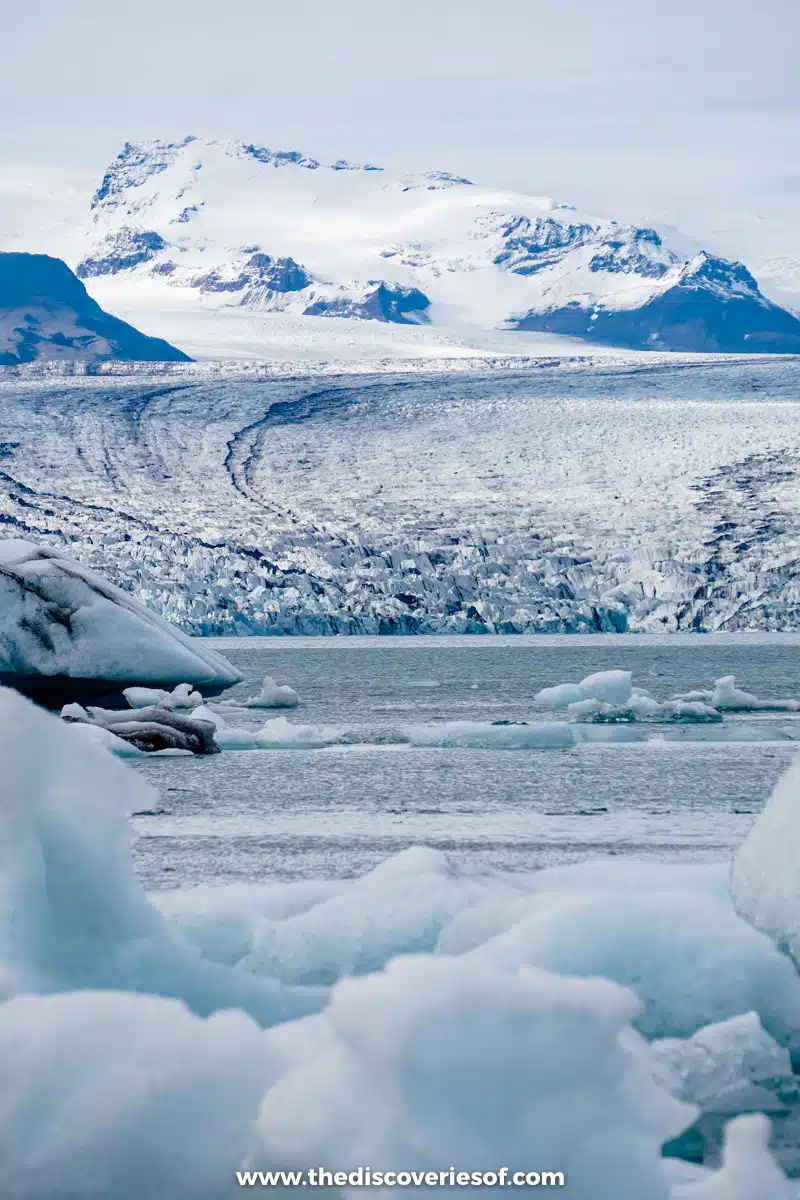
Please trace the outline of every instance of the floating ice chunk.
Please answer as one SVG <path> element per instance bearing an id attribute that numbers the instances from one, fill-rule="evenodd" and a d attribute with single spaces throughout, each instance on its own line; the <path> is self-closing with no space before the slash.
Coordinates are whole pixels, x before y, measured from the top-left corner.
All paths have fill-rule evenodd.
<path id="1" fill-rule="evenodd" d="M 214 738 L 222 750 L 295 749 L 314 749 L 341 744 L 345 737 L 346 731 L 335 727 L 319 726 L 308 724 L 294 724 L 283 716 L 273 718 L 260 727 L 255 729 L 232 726 L 219 712 L 217 705 L 213 711 L 207 705 L 194 711 L 194 715 L 212 723 L 215 728 Z"/>
<path id="2" fill-rule="evenodd" d="M 778 782 L 735 857 L 731 874 L 731 890 L 735 908 L 750 923 L 770 936 L 779 948 L 790 955 L 800 970 L 800 846 L 797 839 L 800 826 L 800 758 L 796 758 Z"/>
<path id="3" fill-rule="evenodd" d="M 525 963 L 567 975 L 604 976 L 634 989 L 646 1005 L 639 1026 L 648 1037 L 688 1037 L 705 1025 L 755 1010 L 772 1037 L 796 1050 L 800 1049 L 800 979 L 787 958 L 733 912 L 729 897 L 692 887 L 631 895 L 631 891 L 593 889 L 590 872 L 585 889 L 580 887 L 580 872 L 575 871 L 575 889 L 535 895 L 525 916 L 514 909 L 514 921 L 502 932 L 477 946 L 469 955 L 513 970 Z"/>
<path id="4" fill-rule="evenodd" d="M 800 711 L 800 701 L 792 700 L 762 700 L 751 693 L 741 690 L 735 686 L 735 676 L 731 675 L 716 680 L 714 689 L 709 702 L 714 708 L 730 711 Z"/>
<path id="5" fill-rule="evenodd" d="M 789 1052 L 766 1033 L 756 1013 L 750 1012 L 702 1028 L 689 1039 L 660 1039 L 651 1043 L 651 1050 L 657 1062 L 666 1069 L 665 1081 L 674 1080 L 675 1094 L 705 1111 L 732 1115 L 748 1111 L 782 1111 L 784 1105 L 778 1094 L 780 1088 L 798 1092 Z"/>
<path id="6" fill-rule="evenodd" d="M 688 702 L 675 700 L 662 703 L 648 696 L 634 691 L 626 703 L 618 706 L 597 700 L 585 700 L 568 706 L 567 712 L 570 720 L 579 723 L 611 724 L 641 721 L 661 723 L 720 723 L 723 719 L 720 712 L 708 705 L 698 702 Z"/>
<path id="7" fill-rule="evenodd" d="M 450 747 L 500 749 L 556 749 L 571 748 L 575 743 L 575 734 L 568 724 L 554 721 L 515 725 L 495 725 L 487 722 L 473 721 L 451 721 L 438 724 L 422 724 L 405 727 L 405 732 L 414 746 L 427 747 Z"/>
<path id="8" fill-rule="evenodd" d="M 168 709 L 194 709 L 205 704 L 202 695 L 193 689 L 190 684 L 183 683 L 176 686 L 171 692 L 163 689 L 154 689 L 139 687 L 135 687 L 124 689 L 123 694 L 130 707 L 135 709 L 147 707 L 153 705 Z"/>
<path id="9" fill-rule="evenodd" d="M 536 693 L 534 700 L 543 705 L 554 708 L 565 708 L 574 703 L 578 703 L 585 699 L 580 687 L 576 684 L 566 683 L 543 689 Z"/>
<path id="10" fill-rule="evenodd" d="M 770 1127 L 769 1119 L 758 1113 L 738 1117 L 727 1124 L 726 1130 L 723 1165 L 720 1170 L 698 1181 L 673 1185 L 669 1200 L 795 1200 L 796 1193 L 776 1163 L 769 1149 Z"/>
<path id="11" fill-rule="evenodd" d="M 248 736 L 249 731 L 229 727 L 217 732 L 217 737 L 224 749 L 243 749 L 249 746 L 255 749 L 319 749 L 339 744 L 343 741 L 344 731 L 334 727 L 306 724 L 294 724 L 284 717 L 277 717 L 268 721 L 261 727 Z"/>
<path id="12" fill-rule="evenodd" d="M 345 975 L 380 969 L 394 955 L 433 950 L 442 928 L 482 893 L 482 882 L 454 871 L 444 853 L 416 846 L 389 859 L 360 879 L 346 884 L 339 893 L 286 921 L 262 921 L 255 934 L 252 953 L 243 961 L 248 968 L 289 983 L 330 984 Z"/>
<path id="13" fill-rule="evenodd" d="M 299 704 L 299 695 L 294 689 L 287 685 L 278 685 L 272 676 L 268 675 L 264 678 L 260 693 L 256 696 L 239 703 L 241 707 L 252 708 L 293 708 Z"/>
<path id="14" fill-rule="evenodd" d="M 565 708 L 583 702 L 594 701 L 620 707 L 628 703 L 633 693 L 632 676 L 631 672 L 619 670 L 612 670 L 592 674 L 583 679 L 579 684 L 566 683 L 540 690 L 534 698 L 536 702 L 554 708 Z M 645 695 L 639 690 L 638 695 Z"/>
<path id="15" fill-rule="evenodd" d="M 322 1163 L 349 1171 L 368 1161 L 388 1170 L 487 1170 L 502 1162 L 512 1170 L 548 1169 L 565 1172 L 570 1200 L 668 1200 L 668 1187 L 659 1155 L 661 1143 L 687 1126 L 696 1111 L 672 1098 L 654 1081 L 646 1046 L 628 1026 L 639 1008 L 632 993 L 606 981 L 558 978 L 530 968 L 509 974 L 470 960 L 412 956 L 392 960 L 385 972 L 339 983 L 324 1016 L 297 1027 L 290 1046 L 295 1065 L 266 1093 L 257 1123 L 262 1155 L 267 1162 Z"/>
<path id="16" fill-rule="evenodd" d="M 0 1052 L 5 1083 L 0 1088 L 0 1195 L 18 1200 L 142 1200 L 215 1200 L 234 1195 L 232 1182 L 250 1150 L 251 1130 L 262 1097 L 277 1073 L 276 1055 L 259 1026 L 242 1012 L 226 1011 L 201 1020 L 175 1000 L 115 992 L 82 991 L 50 996 L 22 996 L 0 1005 Z"/>
<path id="17" fill-rule="evenodd" d="M 592 674 L 584 678 L 578 686 L 584 698 L 597 700 L 618 706 L 625 705 L 630 699 L 633 689 L 631 672 L 622 670 L 611 670 Z"/>
<path id="18" fill-rule="evenodd" d="M 670 711 L 672 720 L 679 722 L 696 723 L 718 723 L 723 719 L 721 714 L 711 705 L 700 700 L 688 699 L 675 699 L 666 703 L 665 708 Z"/>
<path id="19" fill-rule="evenodd" d="M 93 745 L 102 748 L 122 758 L 143 758 L 148 752 L 140 749 L 134 744 L 115 735 L 109 730 L 97 725 L 80 722 L 75 722 L 72 726 L 74 733 Z M 191 757 L 191 750 L 181 750 L 172 752 Z M 164 753 L 162 750 L 154 753 Z"/>
<path id="20" fill-rule="evenodd" d="M 177 751 L 198 754 L 218 753 L 220 748 L 214 739 L 215 728 L 213 724 L 196 717 L 155 706 L 132 710 L 109 710 L 90 706 L 87 710 L 74 703 L 63 707 L 61 714 L 62 719 L 70 723 L 93 726 L 113 734 L 115 739 L 129 743 L 140 750 L 148 752 Z M 107 748 L 114 749 L 115 745 L 106 741 Z"/>
<path id="21" fill-rule="evenodd" d="M 52 677 L 65 676 L 76 681 L 72 694 L 78 699 L 78 681 L 109 681 L 138 684 L 188 681 L 192 686 L 218 691 L 242 679 L 237 669 L 198 639 L 189 638 L 128 594 L 55 549 L 13 539 L 0 542 L 0 674 L 42 700 L 64 690 L 63 683 Z"/>
<path id="22" fill-rule="evenodd" d="M 318 1007 L 323 999 L 315 993 L 288 991 L 276 983 L 208 962 L 172 931 L 143 893 L 132 864 L 127 813 L 156 807 L 157 795 L 134 772 L 75 732 L 75 728 L 42 711 L 10 689 L 0 689 L 0 759 L 3 763 L 3 788 L 0 794 L 0 893 L 12 918 L 0 926 L 0 998 L 18 993 L 93 988 L 141 991 L 183 999 L 200 1016 L 224 1007 L 242 1007 L 264 1025 Z"/>

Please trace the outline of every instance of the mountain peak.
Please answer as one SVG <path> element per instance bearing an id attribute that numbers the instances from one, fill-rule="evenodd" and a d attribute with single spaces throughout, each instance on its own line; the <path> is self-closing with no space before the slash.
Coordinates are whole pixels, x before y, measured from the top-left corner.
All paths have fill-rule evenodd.
<path id="1" fill-rule="evenodd" d="M 652 228 L 584 214 L 562 201 L 477 186 L 463 176 L 435 170 L 406 174 L 340 159 L 328 164 L 295 150 L 276 150 L 250 142 L 187 137 L 180 141 L 129 142 L 110 166 L 93 201 L 93 227 L 77 273 L 120 296 L 133 295 L 165 312 L 184 305 L 187 312 L 236 309 L 263 314 L 356 318 L 397 323 L 452 322 L 487 329 L 532 329 L 645 348 L 746 350 L 795 347 L 800 322 L 765 299 L 747 268 L 705 252 L 690 253 Z M 724 315 L 734 305 L 735 322 Z"/>

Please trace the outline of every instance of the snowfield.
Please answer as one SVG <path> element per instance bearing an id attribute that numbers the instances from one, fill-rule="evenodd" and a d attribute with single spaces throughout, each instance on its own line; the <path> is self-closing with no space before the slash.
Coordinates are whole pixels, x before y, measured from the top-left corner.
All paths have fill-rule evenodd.
<path id="1" fill-rule="evenodd" d="M 780 1131 L 795 1118 L 797 1092 L 789 1056 L 800 1040 L 800 982 L 789 958 L 732 910 L 724 866 L 671 866 L 614 860 L 509 876 L 459 870 L 441 853 L 421 846 L 397 855 L 359 879 L 180 890 L 151 900 L 134 876 L 125 812 L 154 806 L 154 790 L 111 755 L 14 693 L 0 688 L 0 751 L 5 767 L 0 854 L 0 1046 L 13 1087 L 0 1087 L 0 1191 L 16 1200 L 137 1200 L 142 1194 L 215 1200 L 237 1194 L 236 1169 L 301 1169 L 321 1163 L 345 1172 L 370 1163 L 374 1170 L 537 1169 L 564 1171 L 570 1200 L 790 1200 L 790 1186 L 768 1150 L 771 1112 Z M 723 1165 L 696 1167 L 697 1142 L 713 1155 L 724 1137 Z"/>
<path id="2" fill-rule="evenodd" d="M 191 634 L 781 630 L 800 628 L 798 481 L 800 450 L 798 359 L 628 358 L 596 362 L 539 360 L 522 371 L 494 370 L 354 374 L 274 374 L 275 368 L 229 370 L 197 364 L 148 373 L 81 375 L 11 371 L 0 385 L 0 516 L 8 534 L 60 547 Z"/>

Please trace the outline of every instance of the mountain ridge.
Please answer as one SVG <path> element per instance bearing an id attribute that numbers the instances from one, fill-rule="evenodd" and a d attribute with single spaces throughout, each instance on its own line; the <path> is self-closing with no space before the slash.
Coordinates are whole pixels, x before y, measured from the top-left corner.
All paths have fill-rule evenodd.
<path id="1" fill-rule="evenodd" d="M 396 173 L 373 164 L 323 163 L 296 151 L 273 150 L 241 141 L 220 141 L 190 136 L 176 142 L 128 142 L 108 169 L 91 203 L 91 224 L 76 272 L 97 294 L 144 311 L 217 311 L 222 319 L 232 309 L 305 318 L 318 317 L 565 334 L 592 343 L 639 349 L 780 353 L 800 351 L 800 320 L 765 297 L 746 266 L 705 251 L 690 255 L 651 228 L 592 217 L 556 200 L 485 188 L 450 172 Z"/>
<path id="2" fill-rule="evenodd" d="M 50 358 L 93 361 L 109 360 L 191 362 L 191 358 L 164 340 L 147 336 L 126 322 L 106 312 L 90 297 L 83 284 L 62 260 L 50 256 L 12 252 L 0 252 L 0 366 L 14 366 Z"/>

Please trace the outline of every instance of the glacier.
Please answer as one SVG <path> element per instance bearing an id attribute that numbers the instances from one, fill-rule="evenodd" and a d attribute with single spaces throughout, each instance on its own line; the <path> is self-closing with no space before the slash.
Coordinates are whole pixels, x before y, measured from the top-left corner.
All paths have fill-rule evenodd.
<path id="1" fill-rule="evenodd" d="M 10 369 L 0 383 L 0 518 L 6 533 L 67 552 L 188 633 L 206 635 L 739 631 L 798 629 L 800 605 L 796 566 L 800 536 L 796 502 L 800 440 L 797 358 L 640 357 L 592 362 L 541 359 L 520 370 L 344 373 L 334 364 L 316 374 L 298 364 L 290 373 L 202 364 L 78 375 Z"/>
<path id="2" fill-rule="evenodd" d="M 723 866 L 699 867 L 605 861 L 524 874 L 458 871 L 443 854 L 420 846 L 395 857 L 360 879 L 181 890 L 150 899 L 134 876 L 125 808 L 154 801 L 152 790 L 127 767 L 15 693 L 0 689 L 0 750 L 8 769 L 0 804 L 0 1046 L 14 1087 L 0 1086 L 0 1191 L 16 1200 L 135 1200 L 145 1185 L 151 1195 L 214 1200 L 238 1193 L 235 1170 L 319 1166 L 348 1170 L 367 1164 L 376 1170 L 531 1169 L 564 1171 L 572 1200 L 790 1200 L 790 1185 L 770 1152 L 765 1082 L 790 1079 L 786 1050 L 800 1034 L 800 982 L 789 959 L 732 911 Z M 724 1162 L 695 1165 L 661 1153 L 687 1134 L 720 1095 L 727 1103 Z M 538 920 L 540 948 L 566 941 L 565 975 L 530 961 Z M 644 941 L 649 941 L 643 1001 L 623 981 L 636 971 Z M 606 936 L 599 944 L 583 921 L 602 897 Z M 649 1042 L 636 1026 L 687 1042 Z"/>

